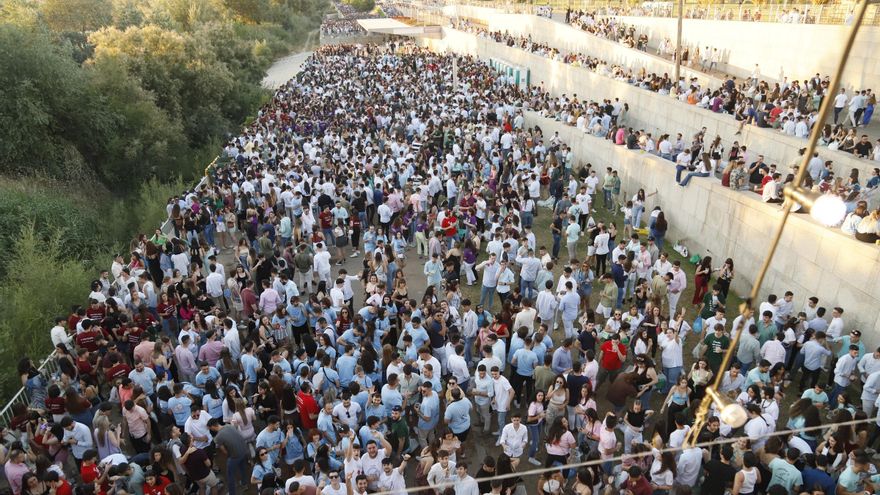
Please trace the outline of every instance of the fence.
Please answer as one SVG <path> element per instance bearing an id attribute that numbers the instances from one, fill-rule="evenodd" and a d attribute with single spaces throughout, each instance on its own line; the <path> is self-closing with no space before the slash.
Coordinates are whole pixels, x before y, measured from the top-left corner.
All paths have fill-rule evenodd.
<path id="1" fill-rule="evenodd" d="M 30 405 L 30 400 L 24 387 L 22 387 L 6 404 L 0 411 L 0 424 L 8 426 L 13 418 L 13 407 L 17 404 L 22 403 L 28 406 Z M 57 373 L 58 369 L 56 358 L 56 352 L 53 350 L 41 363 L 37 370 L 45 377 L 52 377 Z M 217 167 L 217 162 L 220 156 L 218 156 L 205 168 L 204 175 L 197 184 L 195 188 L 197 190 L 202 189 L 209 182 L 212 169 Z M 169 217 L 160 227 L 161 231 L 167 236 L 174 237 L 174 232 L 173 223 Z"/>
<path id="2" fill-rule="evenodd" d="M 13 418 L 13 408 L 16 404 L 20 404 L 30 405 L 30 399 L 27 394 L 25 388 L 21 388 L 3 408 L 0 412 L 0 424 L 8 426 Z M 56 352 L 54 351 L 44 359 L 37 370 L 45 377 L 51 377 L 58 371 L 58 367 L 56 359 Z"/>
<path id="3" fill-rule="evenodd" d="M 759 5 L 754 3 L 695 3 L 686 1 L 684 5 L 684 17 L 691 19 L 714 20 L 728 20 L 758 22 L 822 24 L 847 24 L 852 21 L 852 4 L 805 4 L 779 3 Z M 608 0 L 537 0 L 529 2 L 515 2 L 491 0 L 445 0 L 448 5 L 459 4 L 494 8 L 511 13 L 538 13 L 538 7 L 545 6 L 551 7 L 554 13 L 563 13 L 568 8 L 593 11 L 606 15 L 622 15 L 660 17 L 678 17 L 678 1 L 661 1 L 633 2 L 629 5 L 623 2 Z M 866 14 L 864 25 L 880 25 L 880 6 L 870 5 Z"/>

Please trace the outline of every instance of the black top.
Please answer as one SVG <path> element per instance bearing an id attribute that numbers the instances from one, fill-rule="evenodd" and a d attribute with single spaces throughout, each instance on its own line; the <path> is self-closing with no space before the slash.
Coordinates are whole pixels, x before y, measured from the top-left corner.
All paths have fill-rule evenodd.
<path id="1" fill-rule="evenodd" d="M 724 493 L 725 487 L 731 485 L 738 470 L 729 464 L 725 464 L 718 460 L 710 460 L 704 464 L 703 469 L 707 472 L 701 488 L 701 493 Z"/>

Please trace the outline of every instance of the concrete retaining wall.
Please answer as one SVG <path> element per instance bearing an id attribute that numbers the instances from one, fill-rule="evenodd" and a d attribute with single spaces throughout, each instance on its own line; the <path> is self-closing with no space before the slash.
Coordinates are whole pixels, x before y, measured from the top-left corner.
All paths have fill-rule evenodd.
<path id="1" fill-rule="evenodd" d="M 760 152 L 768 163 L 776 163 L 782 170 L 797 160 L 799 151 L 807 141 L 772 130 L 746 126 L 741 135 L 736 135 L 739 124 L 731 115 L 715 113 L 676 101 L 672 97 L 637 88 L 624 82 L 605 77 L 586 69 L 575 67 L 454 29 L 444 28 L 444 38 L 439 40 L 426 40 L 428 46 L 441 51 L 450 50 L 458 53 L 474 55 L 482 59 L 501 59 L 511 64 L 531 68 L 531 83 L 543 86 L 554 94 L 577 94 L 580 99 L 619 98 L 629 104 L 631 110 L 626 119 L 626 125 L 649 132 L 656 138 L 664 132 L 682 132 L 687 143 L 704 126 L 709 137 L 719 135 L 727 148 L 734 140 L 748 147 L 752 159 Z M 853 155 L 821 148 L 820 157 L 834 161 L 834 168 L 837 174 L 847 177 L 852 168 L 858 169 L 863 181 L 870 177 L 872 169 L 879 165 L 875 161 L 856 159 Z M 632 51 L 616 44 L 612 44 L 614 49 Z"/>
<path id="2" fill-rule="evenodd" d="M 648 212 L 655 206 L 662 206 L 671 227 L 666 240 L 669 245 L 680 239 L 693 252 L 703 255 L 711 254 L 716 265 L 729 257 L 734 260 L 736 271 L 733 287 L 739 294 L 747 294 L 751 289 L 781 215 L 778 205 L 764 204 L 756 194 L 729 190 L 714 178 L 695 178 L 684 189 L 675 182 L 675 169 L 672 163 L 650 154 L 630 151 L 607 140 L 584 135 L 574 128 L 526 111 L 526 125 L 539 125 L 546 137 L 557 131 L 563 141 L 570 144 L 579 161 L 592 163 L 602 173 L 607 165 L 616 169 L 621 177 L 625 197 L 631 197 L 640 187 L 649 193 L 659 191 L 646 204 Z M 772 292 L 781 296 L 787 289 L 795 292 L 795 308 L 799 311 L 809 297 L 815 295 L 824 307 L 842 306 L 845 310 L 846 330 L 857 328 L 861 330 L 869 348 L 880 346 L 880 248 L 846 236 L 838 229 L 830 229 L 816 223 L 808 215 L 792 214 L 762 288 L 761 298 Z"/>
<path id="3" fill-rule="evenodd" d="M 790 79 L 806 79 L 818 72 L 823 76 L 833 74 L 850 26 L 764 23 L 733 21 L 717 21 L 685 19 L 683 25 L 683 42 L 695 46 L 699 44 L 701 51 L 706 45 L 723 49 L 723 62 L 750 72 L 758 62 L 764 77 L 777 80 L 781 70 Z M 864 26 L 860 30 L 844 73 L 843 85 L 849 89 L 877 88 L 880 84 L 880 57 L 876 57 L 876 48 L 880 42 L 880 27 Z M 620 17 L 622 22 L 636 26 L 639 31 L 649 35 L 649 46 L 656 47 L 664 37 L 675 41 L 678 20 L 671 18 L 636 17 Z"/>

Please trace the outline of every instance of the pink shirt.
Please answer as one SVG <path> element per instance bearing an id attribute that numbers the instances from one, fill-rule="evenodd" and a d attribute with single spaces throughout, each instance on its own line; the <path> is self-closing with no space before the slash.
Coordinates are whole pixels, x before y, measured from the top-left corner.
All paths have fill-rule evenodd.
<path id="1" fill-rule="evenodd" d="M 601 458 L 605 459 L 613 457 L 617 446 L 617 438 L 614 431 L 610 431 L 606 428 L 603 427 L 599 435 L 599 447 L 601 455 Z"/>
<path id="2" fill-rule="evenodd" d="M 576 444 L 576 442 L 573 436 L 570 432 L 566 431 L 557 443 L 546 443 L 546 451 L 548 455 L 564 456 L 568 455 L 570 451 Z"/>

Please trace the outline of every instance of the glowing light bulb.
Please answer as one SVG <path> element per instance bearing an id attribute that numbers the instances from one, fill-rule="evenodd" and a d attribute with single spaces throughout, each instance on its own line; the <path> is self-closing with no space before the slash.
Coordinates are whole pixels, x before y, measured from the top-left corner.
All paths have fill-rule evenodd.
<path id="1" fill-rule="evenodd" d="M 745 424 L 748 418 L 747 412 L 745 410 L 739 403 L 729 403 L 722 408 L 720 412 L 720 420 L 733 428 L 737 428 Z"/>
<path id="2" fill-rule="evenodd" d="M 815 220 L 826 226 L 834 226 L 839 224 L 844 218 L 846 214 L 846 206 L 842 199 L 836 195 L 823 194 L 816 198 L 811 208 L 810 213 Z"/>

